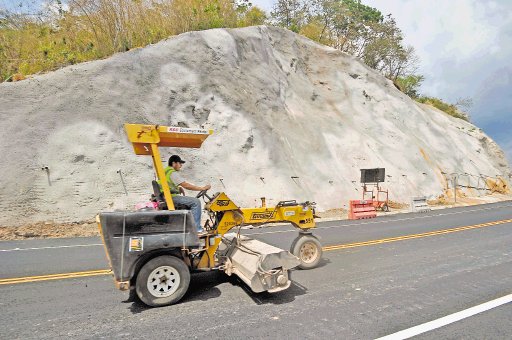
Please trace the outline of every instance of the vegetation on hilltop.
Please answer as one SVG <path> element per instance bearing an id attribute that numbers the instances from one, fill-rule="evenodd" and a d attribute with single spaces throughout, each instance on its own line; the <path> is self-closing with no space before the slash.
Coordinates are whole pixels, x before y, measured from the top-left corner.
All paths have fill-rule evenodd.
<path id="1" fill-rule="evenodd" d="M 311 39 L 353 55 L 362 60 L 365 64 L 378 71 L 388 78 L 394 81 L 398 79 L 416 73 L 419 61 L 412 46 L 404 46 L 402 33 L 391 15 L 384 16 L 381 12 L 374 8 L 362 4 L 360 0 L 278 0 L 271 13 L 273 23 L 304 35 Z"/>
<path id="2" fill-rule="evenodd" d="M 412 98 L 434 106 L 457 118 L 468 119 L 467 115 L 459 111 L 455 105 L 445 103 L 439 99 L 419 96 L 418 90 L 424 77 L 416 73 L 420 62 L 412 46 L 405 46 L 402 33 L 391 15 L 385 16 L 376 9 L 365 5 L 359 0 L 276 0 L 269 17 L 262 9 L 252 5 L 249 0 L 50 0 L 43 3 L 32 0 L 18 0 L 18 7 L 0 10 L 0 82 L 20 80 L 27 75 L 53 70 L 68 65 L 107 57 L 115 53 L 149 45 L 171 36 L 190 31 L 224 27 L 231 28 L 265 24 L 271 24 L 289 29 L 311 39 L 355 56 L 393 81 L 401 90 Z"/>
<path id="3" fill-rule="evenodd" d="M 469 121 L 469 115 L 462 110 L 466 107 L 463 103 L 459 101 L 468 101 L 470 107 L 472 104 L 470 99 L 460 99 L 454 104 L 448 104 L 437 98 L 423 96 L 416 98 L 417 102 L 428 104 L 444 112 L 453 117 Z"/>
<path id="4" fill-rule="evenodd" d="M 155 43 L 170 36 L 189 31 L 223 27 L 240 27 L 265 23 L 266 17 L 264 11 L 249 5 L 246 1 L 214 0 L 73 0 L 66 1 L 56 0 L 49 1 L 45 7 L 35 12 L 28 2 L 20 0 L 21 7 L 18 12 L 0 9 L 0 76 L 3 81 L 10 80 L 15 75 L 27 75 L 51 70 L 75 63 L 107 57 L 115 53 Z"/>

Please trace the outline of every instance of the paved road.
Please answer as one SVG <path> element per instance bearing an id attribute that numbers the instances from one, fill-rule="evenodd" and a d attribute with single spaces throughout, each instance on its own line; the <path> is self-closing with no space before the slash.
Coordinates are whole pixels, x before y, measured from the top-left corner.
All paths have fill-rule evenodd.
<path id="1" fill-rule="evenodd" d="M 252 294 L 236 279 L 227 277 L 220 273 L 194 274 L 190 290 L 180 304 L 162 308 L 150 309 L 136 301 L 129 301 L 127 293 L 116 291 L 109 275 L 8 285 L 0 285 L 1 335 L 6 338 L 105 337 L 168 338 L 172 337 L 257 338 L 354 338 L 369 339 L 387 335 L 443 317 L 512 293 L 512 222 L 485 226 L 481 223 L 512 219 L 512 202 L 443 210 L 428 213 L 395 215 L 361 222 L 343 221 L 320 223 L 315 233 L 325 246 L 336 246 L 325 252 L 321 267 L 307 271 L 293 271 L 292 276 L 294 283 L 289 290 L 276 294 Z M 103 249 L 98 238 L 0 242 L 0 278 L 6 278 L 103 269 L 107 267 Z M 510 303 L 423 334 L 418 338 L 512 338 L 512 308 Z M 297 233 L 292 227 L 280 226 L 247 231 L 259 239 L 287 249 Z M 335 247 L 350 244 L 351 248 Z M 475 226 L 471 230 L 460 227 Z"/>

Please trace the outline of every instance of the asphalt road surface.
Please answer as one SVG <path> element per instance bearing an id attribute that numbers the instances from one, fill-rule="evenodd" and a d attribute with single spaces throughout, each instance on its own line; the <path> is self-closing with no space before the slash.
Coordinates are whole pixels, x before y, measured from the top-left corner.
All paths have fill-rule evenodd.
<path id="1" fill-rule="evenodd" d="M 205 337 L 231 339 L 247 338 L 308 339 L 328 338 L 347 339 L 372 339 L 420 328 L 419 339 L 512 339 L 512 271 L 512 201 L 493 204 L 442 210 L 420 214 L 402 214 L 361 221 L 338 221 L 319 223 L 314 234 L 319 236 L 325 249 L 320 267 L 310 270 L 294 270 L 291 275 L 293 283 L 289 290 L 273 294 L 254 294 L 238 279 L 215 272 L 194 274 L 188 292 L 179 304 L 160 308 L 148 308 L 127 293 L 115 290 L 111 276 L 104 271 L 108 266 L 100 238 L 88 238 L 12 241 L 0 242 L 0 339 L 43 338 L 201 338 Z M 288 226 L 247 230 L 256 238 L 287 250 L 298 231 Z M 441 327 L 429 326 L 447 318 L 453 320 Z M 482 307 L 500 298 L 502 302 L 483 311 Z M 456 321 L 457 316 L 476 309 L 476 313 Z"/>

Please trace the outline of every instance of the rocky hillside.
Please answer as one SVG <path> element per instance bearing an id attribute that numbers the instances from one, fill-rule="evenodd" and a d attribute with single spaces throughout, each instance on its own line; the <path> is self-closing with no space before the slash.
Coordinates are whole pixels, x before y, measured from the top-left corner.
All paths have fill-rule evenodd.
<path id="1" fill-rule="evenodd" d="M 151 192 L 150 183 L 154 176 L 150 158 L 134 155 L 122 128 L 125 122 L 212 128 L 214 132 L 200 149 L 162 150 L 166 159 L 171 153 L 178 153 L 188 161 L 183 170 L 185 177 L 198 184 L 211 183 L 214 191 L 225 191 L 241 206 L 254 206 L 264 195 L 271 204 L 283 199 L 314 200 L 323 210 L 346 206 L 348 200 L 360 198 L 359 168 L 385 167 L 387 176 L 385 186 L 389 188 L 392 200 L 406 202 L 416 195 L 438 196 L 444 192 L 447 174 L 453 173 L 509 177 L 510 169 L 500 148 L 478 128 L 467 122 L 453 118 L 431 107 L 418 104 L 396 89 L 391 82 L 353 58 L 336 50 L 320 45 L 286 30 L 268 27 L 252 27 L 232 30 L 222 29 L 186 33 L 151 46 L 116 55 L 108 59 L 81 64 L 19 82 L 0 84 L 1 171 L 0 184 L 0 225 L 13 225 L 44 220 L 69 221 L 91 219 L 100 210 L 131 209 L 135 202 L 147 200 Z"/>

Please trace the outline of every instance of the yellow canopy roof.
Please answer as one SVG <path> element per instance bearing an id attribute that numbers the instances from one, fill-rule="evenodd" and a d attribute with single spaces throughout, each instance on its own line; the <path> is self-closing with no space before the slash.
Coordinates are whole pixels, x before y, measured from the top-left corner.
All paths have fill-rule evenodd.
<path id="1" fill-rule="evenodd" d="M 190 128 L 155 125 L 133 124 L 125 124 L 125 129 L 129 140 L 132 144 L 137 155 L 150 155 L 151 153 L 149 144 L 155 144 L 159 147 L 171 147 L 194 148 L 200 148 L 206 138 L 213 133 L 213 130 L 198 129 Z"/>

